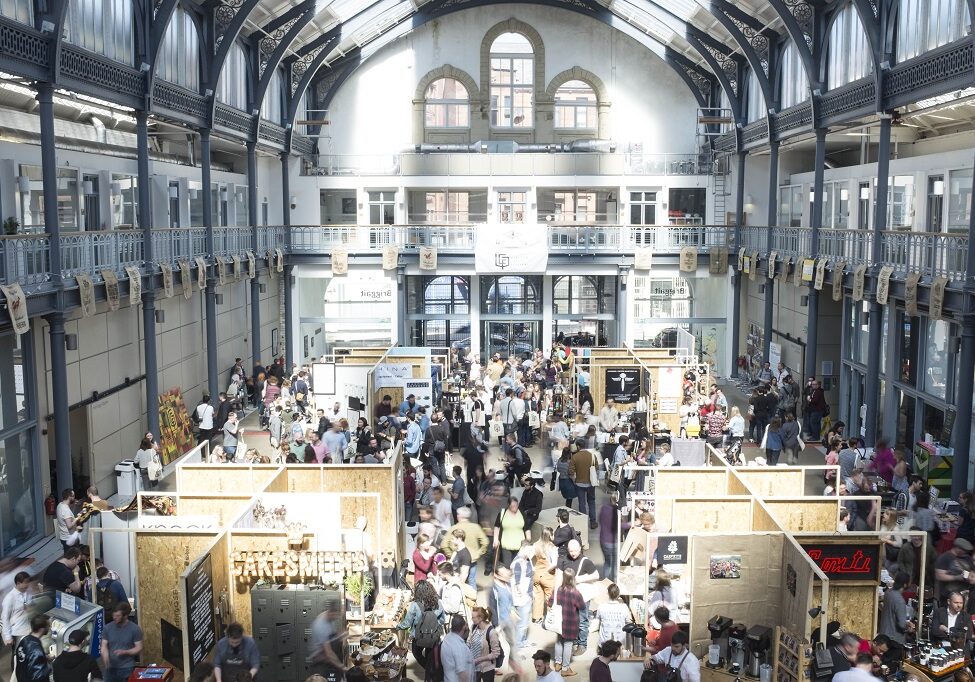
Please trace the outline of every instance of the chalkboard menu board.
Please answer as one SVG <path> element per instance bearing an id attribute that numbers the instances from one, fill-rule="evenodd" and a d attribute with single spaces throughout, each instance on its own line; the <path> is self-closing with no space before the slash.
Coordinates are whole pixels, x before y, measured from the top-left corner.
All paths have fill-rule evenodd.
<path id="1" fill-rule="evenodd" d="M 211 558 L 207 554 L 188 574 L 185 579 L 185 587 L 187 610 L 184 619 L 187 632 L 190 652 L 190 672 L 202 661 L 206 658 L 215 645 L 214 601 Z"/>

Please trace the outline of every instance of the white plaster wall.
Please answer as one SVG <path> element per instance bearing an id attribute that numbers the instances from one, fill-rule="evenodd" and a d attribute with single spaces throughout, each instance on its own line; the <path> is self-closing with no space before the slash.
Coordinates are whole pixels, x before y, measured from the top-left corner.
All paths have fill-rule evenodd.
<path id="1" fill-rule="evenodd" d="M 320 144 L 322 154 L 392 154 L 412 147 L 412 102 L 418 82 L 430 71 L 447 63 L 468 73 L 482 89 L 487 85 L 480 82 L 480 46 L 484 33 L 495 24 L 513 17 L 530 25 L 541 35 L 545 48 L 545 86 L 556 75 L 576 65 L 597 74 L 611 94 L 610 128 L 617 143 L 644 142 L 644 152 L 686 152 L 693 151 L 697 104 L 688 88 L 670 67 L 643 46 L 596 20 L 585 20 L 575 13 L 548 7 L 499 5 L 461 11 L 432 21 L 377 53 L 341 86 L 329 106 L 330 123 Z"/>

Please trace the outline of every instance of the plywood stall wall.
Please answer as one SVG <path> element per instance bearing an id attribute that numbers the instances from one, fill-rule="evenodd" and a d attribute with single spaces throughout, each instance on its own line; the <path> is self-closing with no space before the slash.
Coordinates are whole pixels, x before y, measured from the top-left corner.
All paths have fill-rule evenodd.
<path id="1" fill-rule="evenodd" d="M 138 569 L 138 614 L 139 624 L 144 633 L 144 645 L 143 660 L 162 662 L 162 630 L 161 621 L 165 620 L 180 629 L 184 628 L 180 606 L 181 575 L 190 563 L 202 556 L 220 534 L 212 532 L 172 531 L 141 531 L 136 531 L 135 544 Z"/>
<path id="2" fill-rule="evenodd" d="M 286 488 L 284 492 L 305 493 L 319 493 L 323 491 L 323 476 L 324 466 L 317 464 L 290 464 L 286 466 Z"/>
<path id="3" fill-rule="evenodd" d="M 839 507 L 839 498 L 817 498 L 771 499 L 765 500 L 765 505 L 785 531 L 792 532 L 834 532 L 837 527 Z"/>
<path id="4" fill-rule="evenodd" d="M 230 592 L 229 559 L 229 536 L 226 532 L 219 536 L 205 553 L 211 557 L 212 590 L 215 607 L 219 605 L 221 594 Z M 188 633 L 183 627 L 183 647 L 184 671 L 189 671 L 190 655 Z M 232 612 L 226 615 L 226 619 L 221 623 L 216 615 L 214 621 L 217 640 L 223 635 L 223 629 L 234 620 Z M 181 602 L 184 613 L 190 596 L 185 593 L 185 583 L 183 579 L 189 569 L 186 569 L 180 577 Z M 177 679 L 180 677 L 180 671 L 176 670 Z"/>
<path id="5" fill-rule="evenodd" d="M 376 537 L 380 547 L 384 549 L 395 550 L 399 554 L 398 545 L 401 511 L 397 510 L 396 497 L 393 493 L 394 485 L 401 481 L 396 476 L 398 468 L 395 464 L 370 466 L 358 465 L 327 465 L 323 468 L 324 492 L 339 493 L 375 493 L 388 503 L 380 505 L 378 524 L 383 536 L 377 535 L 376 526 L 370 521 L 371 533 Z M 352 521 L 347 527 L 354 527 L 355 517 Z"/>
<path id="6" fill-rule="evenodd" d="M 289 480 L 287 468 L 282 467 L 277 473 L 268 483 L 264 490 L 266 492 L 288 492 L 288 488 Z"/>
<path id="7" fill-rule="evenodd" d="M 251 497 L 177 495 L 176 501 L 177 516 L 216 515 L 220 526 L 227 526 L 232 524 L 244 511 L 251 501 Z"/>
<path id="8" fill-rule="evenodd" d="M 257 531 L 235 530 L 230 533 L 230 557 L 239 552 L 276 552 L 287 551 L 289 547 L 286 534 L 276 531 Z M 232 575 L 234 567 L 232 563 L 229 567 L 231 585 L 229 590 L 234 619 L 248 627 L 252 620 L 252 614 L 250 589 L 255 579 L 242 579 Z M 299 578 L 295 578 L 294 582 L 300 582 Z"/>
<path id="9" fill-rule="evenodd" d="M 710 532 L 747 532 L 752 530 L 752 499 L 742 499 L 726 498 L 724 499 L 679 499 L 674 501 L 673 507 L 672 532 L 677 533 Z"/>
<path id="10" fill-rule="evenodd" d="M 838 584 L 834 581 L 829 581 L 828 600 L 828 621 L 839 621 L 842 630 L 857 634 L 863 638 L 870 638 L 876 631 L 878 609 L 877 604 L 877 588 L 875 584 L 849 585 Z"/>
<path id="11" fill-rule="evenodd" d="M 752 526 L 754 531 L 779 531 L 784 530 L 768 510 L 760 499 L 756 499 L 753 505 L 752 514 Z"/>
<path id="12" fill-rule="evenodd" d="M 627 353 L 618 357 L 602 358 L 592 358 L 589 365 L 590 381 L 590 389 L 594 402 L 593 412 L 597 414 L 605 402 L 605 372 L 609 369 L 642 369 L 639 363 Z"/>
<path id="13" fill-rule="evenodd" d="M 691 651 L 700 651 L 711 639 L 706 625 L 710 618 L 716 615 L 732 616 L 736 622 L 773 627 L 780 622 L 782 574 L 782 546 L 784 538 L 782 533 L 756 534 L 741 535 L 699 535 L 692 539 L 692 554 L 693 589 L 691 597 Z M 710 572 L 711 557 L 740 557 L 740 579 L 712 579 Z"/>
<path id="14" fill-rule="evenodd" d="M 767 468 L 742 468 L 736 470 L 737 475 L 749 486 L 756 496 L 765 498 L 776 497 L 801 497 L 805 494 L 804 490 L 805 480 L 805 470 L 801 468 L 785 468 L 781 467 Z"/>
<path id="15" fill-rule="evenodd" d="M 786 537 L 783 542 L 781 571 L 782 579 L 780 620 L 778 624 L 808 641 L 811 633 L 812 625 L 808 612 L 813 606 L 814 581 L 816 574 L 809 558 L 793 539 Z"/>
<path id="16" fill-rule="evenodd" d="M 212 464 L 188 464 L 177 467 L 177 490 L 181 493 L 199 493 L 203 494 L 224 493 L 244 495 L 262 491 L 277 475 L 280 467 L 276 465 Z"/>
<path id="17" fill-rule="evenodd" d="M 724 496 L 730 493 L 728 489 L 728 473 L 726 469 L 714 468 L 656 468 L 655 494 L 670 497 L 717 497 Z"/>

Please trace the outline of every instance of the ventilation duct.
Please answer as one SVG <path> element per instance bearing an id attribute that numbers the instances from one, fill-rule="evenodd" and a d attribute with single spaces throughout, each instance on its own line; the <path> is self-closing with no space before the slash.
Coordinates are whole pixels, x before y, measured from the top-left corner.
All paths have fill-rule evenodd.
<path id="1" fill-rule="evenodd" d="M 479 141 L 467 144 L 461 143 L 429 143 L 419 144 L 414 147 L 415 152 L 424 154 L 437 153 L 557 153 L 615 153 L 617 148 L 616 142 L 609 140 L 586 139 L 563 143 L 537 143 L 521 144 L 511 141 Z"/>

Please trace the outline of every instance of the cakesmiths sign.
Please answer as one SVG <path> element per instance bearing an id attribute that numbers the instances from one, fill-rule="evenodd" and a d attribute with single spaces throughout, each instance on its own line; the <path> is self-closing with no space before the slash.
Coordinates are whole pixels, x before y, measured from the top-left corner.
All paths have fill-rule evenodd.
<path id="1" fill-rule="evenodd" d="M 233 575 L 242 580 L 269 578 L 317 578 L 322 575 L 343 577 L 348 573 L 356 573 L 370 569 L 364 561 L 362 552 L 340 551 L 257 551 L 255 552 L 234 552 L 232 556 L 233 564 Z M 395 565 L 395 558 L 392 552 L 382 552 L 382 568 L 389 568 Z"/>

